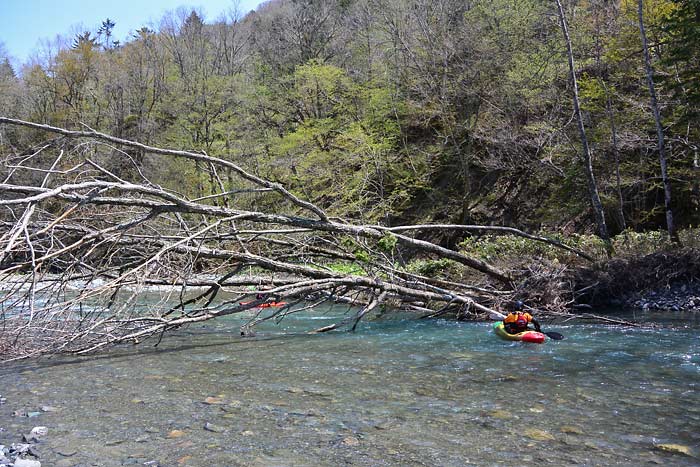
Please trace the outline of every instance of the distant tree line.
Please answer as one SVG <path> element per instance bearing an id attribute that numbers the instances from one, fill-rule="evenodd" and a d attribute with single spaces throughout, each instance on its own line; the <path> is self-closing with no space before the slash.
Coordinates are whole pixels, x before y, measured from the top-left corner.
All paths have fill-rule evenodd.
<path id="1" fill-rule="evenodd" d="M 91 129 L 147 144 L 200 152 L 229 161 L 284 186 L 294 194 L 315 203 L 331 215 L 390 225 L 429 222 L 508 225 L 526 229 L 595 232 L 605 238 L 627 229 L 674 229 L 700 224 L 700 110 L 700 0 L 272 0 L 247 15 L 235 9 L 210 22 L 195 10 L 182 9 L 166 14 L 155 29 L 145 27 L 133 32 L 129 40 L 115 42 L 112 31 L 119 18 L 107 19 L 95 29 L 47 46 L 19 70 L 13 70 L 5 51 L 0 47 L 0 114 L 77 130 Z M 166 165 L 135 148 L 126 158 L 116 149 L 103 148 L 93 158 L 107 171 L 128 181 L 139 170 L 151 181 L 192 199 L 238 188 L 234 177 L 203 164 L 179 165 L 175 160 Z M 30 146 L 40 134 L 0 127 L 1 150 Z M 70 168 L 70 156 L 59 163 Z"/>

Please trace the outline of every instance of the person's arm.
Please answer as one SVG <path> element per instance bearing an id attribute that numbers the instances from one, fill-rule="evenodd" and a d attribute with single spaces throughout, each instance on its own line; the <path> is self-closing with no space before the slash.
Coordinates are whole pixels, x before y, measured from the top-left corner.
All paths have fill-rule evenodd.
<path id="1" fill-rule="evenodd" d="M 531 321 L 533 323 L 534 327 L 537 332 L 541 332 L 541 329 L 539 324 L 533 317 Z"/>

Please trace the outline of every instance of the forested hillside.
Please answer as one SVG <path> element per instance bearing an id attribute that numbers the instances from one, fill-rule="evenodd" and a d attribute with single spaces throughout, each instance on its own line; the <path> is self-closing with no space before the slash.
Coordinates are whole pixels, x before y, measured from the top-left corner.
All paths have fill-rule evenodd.
<path id="1" fill-rule="evenodd" d="M 566 1 L 524 0 L 272 0 L 249 13 L 232 10 L 226 18 L 207 18 L 186 8 L 164 15 L 157 26 L 140 28 L 125 42 L 115 41 L 112 32 L 117 16 L 77 36 L 49 43 L 20 69 L 13 70 L 7 58 L 0 58 L 0 115 L 72 129 L 90 129 L 155 146 L 194 151 L 229 160 L 264 178 L 279 182 L 293 193 L 322 207 L 331 215 L 387 225 L 428 222 L 507 225 L 526 229 L 589 233 L 601 232 L 592 201 L 597 191 L 609 235 L 625 230 L 667 229 L 663 178 L 668 182 L 671 210 L 678 229 L 700 223 L 700 180 L 698 110 L 700 103 L 700 0 Z M 128 164 L 124 158 L 104 156 L 104 168 L 126 180 L 137 169 L 155 184 L 175 190 L 190 198 L 202 198 L 221 188 L 236 189 L 230 174 L 214 174 L 206 165 L 162 164 L 150 155 L 135 153 Z M 0 128 L 2 149 L 30 146 L 32 134 L 8 126 Z M 661 123 L 657 128 L 650 90 L 654 91 Z M 644 25 L 649 61 L 646 67 L 640 17 Z M 581 104 L 579 126 L 573 93 L 575 87 Z M 668 165 L 667 178 L 662 175 L 659 147 Z M 567 49 L 576 73 L 572 79 Z"/>

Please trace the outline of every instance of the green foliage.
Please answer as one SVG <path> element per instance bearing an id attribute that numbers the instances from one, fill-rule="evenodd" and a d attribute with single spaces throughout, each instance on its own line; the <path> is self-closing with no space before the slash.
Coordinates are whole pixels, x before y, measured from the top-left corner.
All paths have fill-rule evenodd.
<path id="1" fill-rule="evenodd" d="M 466 254 L 480 258 L 487 261 L 494 262 L 519 258 L 543 258 L 562 261 L 576 255 L 554 245 L 513 235 L 487 235 L 479 238 L 469 237 L 460 243 L 460 248 Z M 570 235 L 565 238 L 557 234 L 541 234 L 541 235 L 587 253 L 593 256 L 601 258 L 605 256 L 605 244 L 599 237 L 591 235 Z"/>
<path id="2" fill-rule="evenodd" d="M 340 241 L 344 248 L 345 248 L 352 253 L 357 260 L 362 263 L 367 263 L 371 261 L 371 256 L 367 250 L 358 242 L 354 238 L 347 236 Z"/>
<path id="3" fill-rule="evenodd" d="M 635 255 L 643 255 L 652 253 L 670 247 L 671 243 L 666 232 L 658 231 L 649 231 L 641 233 L 630 231 L 624 231 L 613 239 L 613 243 L 616 251 L 620 254 L 631 253 Z"/>
<path id="4" fill-rule="evenodd" d="M 685 105 L 679 106 L 678 117 L 679 124 L 694 122 L 700 117 L 700 26 L 700 0 L 677 0 L 673 2 L 676 7 L 670 14 L 663 28 L 668 35 L 668 54 L 664 59 L 664 64 L 673 68 L 676 72 L 665 77 L 665 84 L 671 88 L 675 98 Z"/>
<path id="5" fill-rule="evenodd" d="M 461 250 L 466 254 L 495 263 L 506 261 L 527 260 L 531 258 L 546 259 L 552 261 L 567 262 L 574 258 L 574 254 L 553 245 L 517 236 L 507 235 L 488 235 L 479 238 L 469 237 L 460 243 Z M 612 244 L 614 256 L 618 257 L 647 255 L 655 252 L 674 249 L 675 245 L 670 240 L 666 231 L 655 231 L 637 232 L 630 230 L 626 230 L 612 238 Z M 556 233 L 541 233 L 540 235 L 560 242 L 568 246 L 579 250 L 601 260 L 606 258 L 605 243 L 595 235 L 581 235 L 575 234 L 564 237 Z M 688 248 L 697 248 L 700 244 L 700 228 L 690 228 L 680 232 L 681 243 Z"/>
<path id="6" fill-rule="evenodd" d="M 677 247 L 670 240 L 667 232 L 663 231 L 653 231 L 638 232 L 626 230 L 613 239 L 613 245 L 617 255 L 622 256 L 641 256 L 665 250 L 672 250 Z M 695 248 L 700 248 L 700 228 L 689 228 L 682 230 L 679 234 L 681 244 L 690 249 Z"/>
<path id="7" fill-rule="evenodd" d="M 579 79 L 579 94 L 581 101 L 582 110 L 595 111 L 599 112 L 604 109 L 606 105 L 607 95 L 604 84 L 600 78 L 593 78 L 585 72 Z"/>
<path id="8" fill-rule="evenodd" d="M 388 232 L 387 232 L 377 243 L 380 248 L 384 251 L 390 253 L 394 251 L 396 247 L 398 240 L 396 236 Z"/>
<path id="9" fill-rule="evenodd" d="M 405 267 L 408 272 L 430 277 L 434 277 L 441 273 L 446 273 L 456 267 L 457 263 L 448 259 L 441 259 L 437 260 L 415 260 L 411 262 Z"/>
<path id="10" fill-rule="evenodd" d="M 370 84 L 355 84 L 341 68 L 312 61 L 297 68 L 291 80 L 293 92 L 280 97 L 268 92 L 268 98 L 289 100 L 295 107 L 286 111 L 297 113 L 297 122 L 268 146 L 272 157 L 267 168 L 277 178 L 286 182 L 295 190 L 339 214 L 372 219 L 378 216 L 383 194 L 383 176 L 388 171 L 389 155 L 398 141 L 399 126 L 390 114 L 392 107 L 388 91 Z M 284 104 L 274 106 L 284 110 Z"/>
<path id="11" fill-rule="evenodd" d="M 14 74 L 0 61 L 0 101 L 6 111 L 26 119 L 74 128 L 85 125 L 110 134 L 155 145 L 201 151 L 236 162 L 245 169 L 281 184 L 335 216 L 389 224 L 424 222 L 479 222 L 518 226 L 531 231 L 569 229 L 590 234 L 591 215 L 571 117 L 567 64 L 553 3 L 536 0 L 414 1 L 384 2 L 380 13 L 373 2 L 275 2 L 241 22 L 208 24 L 194 12 L 165 16 L 158 31 L 143 28 L 118 47 L 110 39 L 114 22 L 108 20 L 76 37 L 74 47 L 58 47 L 53 55 Z M 567 2 L 571 35 L 580 73 L 579 86 L 586 127 L 590 135 L 595 175 L 607 213 L 618 216 L 615 153 L 620 159 L 622 206 L 627 226 L 636 231 L 659 228 L 664 223 L 653 132 L 640 49 L 635 0 L 616 2 Z M 644 0 L 645 14 L 656 73 L 660 79 L 659 98 L 671 148 L 669 171 L 673 181 L 674 211 L 681 227 L 700 223 L 700 190 L 693 152 L 700 135 L 696 122 L 700 105 L 698 0 Z M 133 162 L 114 160 L 108 165 L 122 178 L 140 180 L 139 170 L 153 182 L 195 198 L 220 189 L 207 167 L 181 160 L 162 165 L 156 157 L 134 153 Z M 237 197 L 238 207 L 281 209 L 278 196 Z M 554 255 L 514 239 L 501 246 L 512 253 Z M 495 258 L 498 252 L 486 244 L 468 247 Z M 241 188 L 225 174 L 219 174 L 226 188 Z M 391 237 L 380 240 L 381 249 L 393 251 Z M 618 151 L 613 148 L 611 123 L 615 119 Z M 362 248 L 352 248 L 366 262 Z"/>
<path id="12" fill-rule="evenodd" d="M 366 272 L 362 265 L 357 263 L 338 262 L 336 263 L 332 263 L 324 265 L 334 272 L 347 275 L 362 275 L 366 274 Z"/>

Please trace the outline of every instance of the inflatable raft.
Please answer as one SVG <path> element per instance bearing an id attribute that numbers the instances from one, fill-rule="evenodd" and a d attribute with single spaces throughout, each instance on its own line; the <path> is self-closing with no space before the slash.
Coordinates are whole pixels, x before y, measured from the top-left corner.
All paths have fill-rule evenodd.
<path id="1" fill-rule="evenodd" d="M 493 328 L 496 335 L 505 340 L 514 341 L 518 341 L 534 343 L 543 343 L 546 338 L 545 334 L 535 331 L 529 330 L 514 334 L 507 333 L 501 320 L 493 324 Z"/>
<path id="2" fill-rule="evenodd" d="M 282 307 L 287 305 L 287 302 L 271 302 L 267 303 L 264 303 L 258 306 L 260 308 L 279 307 Z"/>
<path id="3" fill-rule="evenodd" d="M 262 303 L 255 308 L 258 308 L 281 307 L 287 305 L 287 302 L 268 302 L 266 303 Z M 247 301 L 245 302 L 240 302 L 240 305 L 247 305 L 253 302 L 251 301 Z"/>

